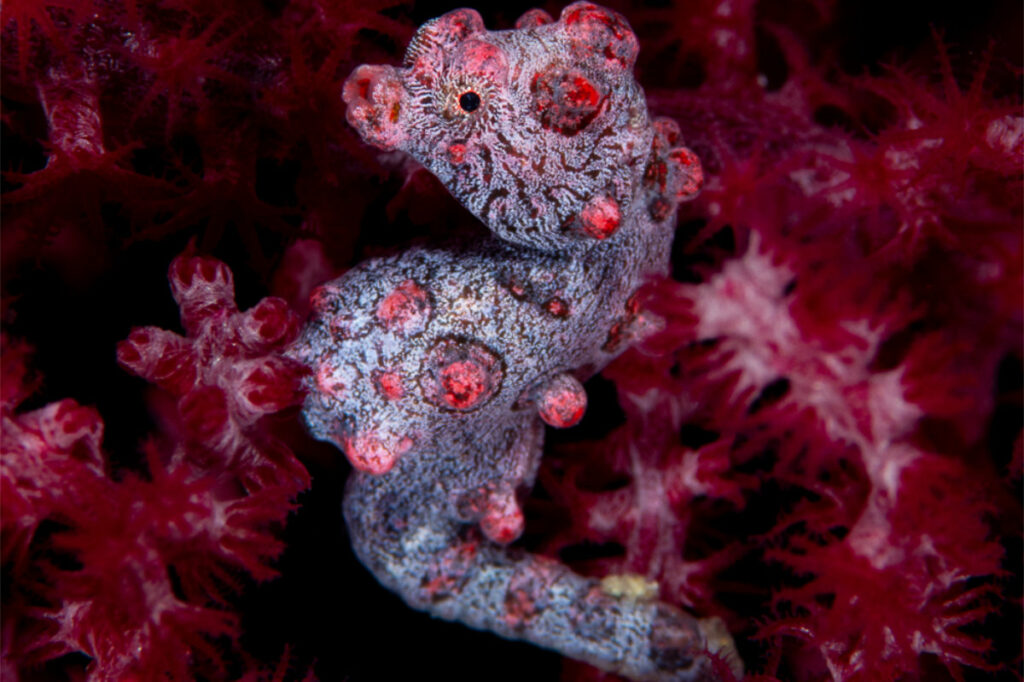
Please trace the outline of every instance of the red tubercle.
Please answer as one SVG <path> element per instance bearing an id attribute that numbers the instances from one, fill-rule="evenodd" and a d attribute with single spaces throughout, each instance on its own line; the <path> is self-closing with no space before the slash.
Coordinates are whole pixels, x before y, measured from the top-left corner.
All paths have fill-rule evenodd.
<path id="1" fill-rule="evenodd" d="M 572 41 L 573 50 L 583 56 L 601 55 L 608 65 L 628 69 L 635 63 L 639 48 L 637 38 L 623 18 L 611 10 L 589 3 L 578 2 L 567 7 L 560 18 Z"/>
<path id="2" fill-rule="evenodd" d="M 344 452 L 351 463 L 356 469 L 375 475 L 382 475 L 390 471 L 400 456 L 409 450 L 413 444 L 412 439 L 406 436 L 397 437 L 392 434 L 381 431 L 369 430 L 344 438 L 342 442 Z"/>
<path id="3" fill-rule="evenodd" d="M 602 240 L 611 236 L 619 227 L 621 220 L 620 210 L 618 204 L 612 197 L 600 196 L 587 203 L 582 210 L 579 217 L 580 228 L 584 234 L 595 239 Z"/>
<path id="4" fill-rule="evenodd" d="M 512 280 L 506 286 L 508 291 L 516 300 L 524 300 L 526 296 L 526 287 L 518 281 Z"/>
<path id="5" fill-rule="evenodd" d="M 699 193 L 704 183 L 704 175 L 700 160 L 692 150 L 684 147 L 680 147 L 671 150 L 667 158 L 678 167 L 679 184 L 674 197 L 680 201 L 690 200 Z"/>
<path id="6" fill-rule="evenodd" d="M 501 48 L 491 43 L 481 40 L 469 39 L 460 45 L 459 54 L 461 68 L 465 69 L 467 73 L 472 73 L 484 77 L 493 82 L 500 82 L 505 79 L 508 66 L 506 56 Z"/>
<path id="7" fill-rule="evenodd" d="M 373 379 L 376 390 L 384 397 L 389 400 L 393 401 L 402 399 L 405 394 L 404 383 L 400 372 L 393 370 L 376 370 L 373 374 Z"/>
<path id="8" fill-rule="evenodd" d="M 473 407 L 479 400 L 486 390 L 487 378 L 486 369 L 470 359 L 451 363 L 440 370 L 441 383 L 444 391 L 444 399 L 450 407 L 458 409 L 467 409 Z"/>
<path id="9" fill-rule="evenodd" d="M 642 306 L 642 289 L 636 291 L 627 299 L 625 307 L 628 314 L 633 315 L 639 314 Z"/>
<path id="10" fill-rule="evenodd" d="M 482 18 L 476 10 L 464 8 L 455 10 L 441 16 L 430 28 L 430 32 L 436 34 L 439 39 L 446 41 L 460 41 L 474 34 L 479 33 L 485 30 Z"/>
<path id="11" fill-rule="evenodd" d="M 376 312 L 377 319 L 387 330 L 406 335 L 418 333 L 425 328 L 432 314 L 432 308 L 429 294 L 426 290 L 413 280 L 409 279 L 396 286 L 378 305 Z"/>
<path id="12" fill-rule="evenodd" d="M 452 143 L 447 150 L 449 162 L 455 165 L 459 165 L 465 162 L 466 149 L 466 145 L 462 143 Z"/>
<path id="13" fill-rule="evenodd" d="M 602 347 L 606 352 L 614 352 L 621 348 L 626 339 L 628 330 L 627 326 L 627 322 L 620 320 L 614 322 L 607 335 L 605 342 Z"/>
<path id="14" fill-rule="evenodd" d="M 420 379 L 420 386 L 427 401 L 440 407 L 462 411 L 476 409 L 490 400 L 500 388 L 504 375 L 503 362 L 492 350 L 477 342 L 446 338 L 438 341 L 428 352 L 423 364 L 425 370 Z"/>
<path id="15" fill-rule="evenodd" d="M 479 522 L 481 529 L 490 540 L 499 544 L 509 544 L 521 536 L 525 526 L 524 516 L 513 494 L 509 492 L 494 492 L 488 498 L 484 513 Z"/>
<path id="16" fill-rule="evenodd" d="M 555 296 L 544 303 L 543 307 L 546 312 L 551 315 L 558 318 L 567 318 L 570 314 L 570 307 L 569 303 L 559 297 Z"/>
<path id="17" fill-rule="evenodd" d="M 518 539 L 522 533 L 524 524 L 521 512 L 514 514 L 507 514 L 485 515 L 480 522 L 480 527 L 488 538 L 499 544 L 508 544 Z"/>
<path id="18" fill-rule="evenodd" d="M 315 380 L 317 388 L 324 394 L 331 396 L 339 400 L 343 399 L 346 389 L 345 385 L 334 377 L 337 368 L 327 362 L 319 366 L 315 373 Z"/>
<path id="19" fill-rule="evenodd" d="M 546 70 L 535 73 L 531 80 L 531 90 L 534 100 L 534 108 L 543 126 L 568 137 L 574 136 L 587 127 L 601 111 L 606 94 L 590 81 L 580 69 L 554 66 Z"/>
<path id="20" fill-rule="evenodd" d="M 570 79 L 568 87 L 566 87 L 563 93 L 563 100 L 566 105 L 576 108 L 596 108 L 600 99 L 600 94 L 596 87 L 587 79 L 583 76 L 578 74 Z"/>
<path id="21" fill-rule="evenodd" d="M 664 160 L 657 158 L 651 161 L 645 169 L 644 176 L 644 181 L 646 185 L 656 189 L 660 192 L 664 192 L 666 187 L 668 175 L 668 168 Z"/>
<path id="22" fill-rule="evenodd" d="M 369 141 L 381 149 L 390 150 L 400 147 L 406 139 L 407 133 L 399 123 L 401 110 L 406 91 L 396 70 L 389 66 L 361 65 L 351 74 L 342 87 L 342 97 L 346 106 L 345 114 L 347 121 Z"/>
<path id="23" fill-rule="evenodd" d="M 675 146 L 680 141 L 681 131 L 679 125 L 673 118 L 659 117 L 652 120 L 651 124 L 655 134 L 653 143 L 655 151 L 662 152 Z"/>
<path id="24" fill-rule="evenodd" d="M 357 97 L 361 99 L 368 99 L 369 95 L 371 79 L 367 78 L 358 78 L 353 81 L 353 88 L 355 91 Z"/>
<path id="25" fill-rule="evenodd" d="M 541 390 L 537 398 L 537 406 L 540 417 L 548 424 L 556 428 L 567 428 L 575 425 L 581 420 L 586 410 L 587 402 L 586 391 L 576 378 L 570 375 L 564 374 L 557 377 Z"/>
<path id="26" fill-rule="evenodd" d="M 335 311 L 337 295 L 336 289 L 328 285 L 321 285 L 314 288 L 310 294 L 309 301 L 310 308 L 315 314 L 322 315 L 328 315 Z"/>
<path id="27" fill-rule="evenodd" d="M 640 291 L 636 291 L 627 299 L 624 309 L 624 313 L 615 320 L 609 330 L 602 348 L 608 352 L 615 352 L 631 339 L 653 333 L 658 327 L 660 318 L 652 314 L 645 316 L 640 314 L 641 306 Z"/>
<path id="28" fill-rule="evenodd" d="M 515 29 L 533 28 L 553 23 L 553 18 L 545 11 L 541 9 L 530 9 L 518 18 L 515 24 Z"/>

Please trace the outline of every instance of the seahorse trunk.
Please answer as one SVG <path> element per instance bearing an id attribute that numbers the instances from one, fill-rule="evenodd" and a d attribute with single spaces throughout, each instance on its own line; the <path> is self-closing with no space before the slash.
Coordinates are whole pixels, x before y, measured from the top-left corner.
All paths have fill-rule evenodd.
<path id="1" fill-rule="evenodd" d="M 414 607 L 510 638 L 522 639 L 638 680 L 685 681 L 721 679 L 709 649 L 736 660 L 729 636 L 707 636 L 708 625 L 663 602 L 616 593 L 554 561 L 506 547 L 523 533 L 524 519 L 517 500 L 531 488 L 542 451 L 543 423 L 564 429 L 578 422 L 586 407 L 585 381 L 650 328 L 636 293 L 646 277 L 666 274 L 677 204 L 696 196 L 703 178 L 699 160 L 680 143 L 678 126 L 664 119 L 650 120 L 642 90 L 631 74 L 639 46 L 623 16 L 581 1 L 566 7 L 557 23 L 539 9 L 524 16 L 513 31 L 488 32 L 474 10 L 456 10 L 425 24 L 412 40 L 403 67 L 361 66 L 343 88 L 348 120 L 372 145 L 406 152 L 432 172 L 495 235 L 491 238 L 409 250 L 398 256 L 367 260 L 313 294 L 315 313 L 292 353 L 314 370 L 304 412 L 312 434 L 339 444 L 355 467 L 343 504 L 355 552 L 378 579 Z"/>

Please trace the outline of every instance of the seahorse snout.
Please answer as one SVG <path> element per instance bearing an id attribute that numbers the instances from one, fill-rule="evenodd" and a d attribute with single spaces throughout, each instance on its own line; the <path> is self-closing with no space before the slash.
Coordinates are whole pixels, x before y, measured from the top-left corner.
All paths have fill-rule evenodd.
<path id="1" fill-rule="evenodd" d="M 343 86 L 342 97 L 347 106 L 346 117 L 348 121 L 366 141 L 382 149 L 389 150 L 399 148 L 407 136 L 400 123 L 405 96 L 405 90 L 398 72 L 394 67 L 377 65 L 361 65 L 353 72 Z"/>

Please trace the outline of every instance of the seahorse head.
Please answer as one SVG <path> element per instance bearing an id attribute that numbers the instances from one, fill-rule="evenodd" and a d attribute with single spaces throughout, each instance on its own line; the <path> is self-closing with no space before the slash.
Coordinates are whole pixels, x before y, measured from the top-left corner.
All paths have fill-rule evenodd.
<path id="1" fill-rule="evenodd" d="M 643 92 L 632 75 L 638 49 L 636 38 L 623 16 L 585 1 L 566 6 L 557 23 L 541 10 L 531 10 L 517 22 L 515 30 L 487 32 L 477 11 L 461 8 L 428 22 L 414 35 L 401 68 L 375 65 L 357 67 L 343 88 L 348 120 L 367 141 L 383 149 L 402 149 L 435 174 L 460 202 L 502 239 L 551 251 L 571 247 L 582 240 L 607 238 L 615 233 L 640 194 L 654 135 Z"/>

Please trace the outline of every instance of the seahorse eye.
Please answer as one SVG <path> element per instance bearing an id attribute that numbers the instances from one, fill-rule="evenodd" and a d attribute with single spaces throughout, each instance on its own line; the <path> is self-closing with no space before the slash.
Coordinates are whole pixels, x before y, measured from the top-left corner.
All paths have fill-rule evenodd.
<path id="1" fill-rule="evenodd" d="M 481 102 L 480 96 L 476 92 L 468 91 L 461 94 L 459 98 L 459 104 L 462 109 L 467 112 L 471 112 L 476 110 L 480 106 Z"/>

